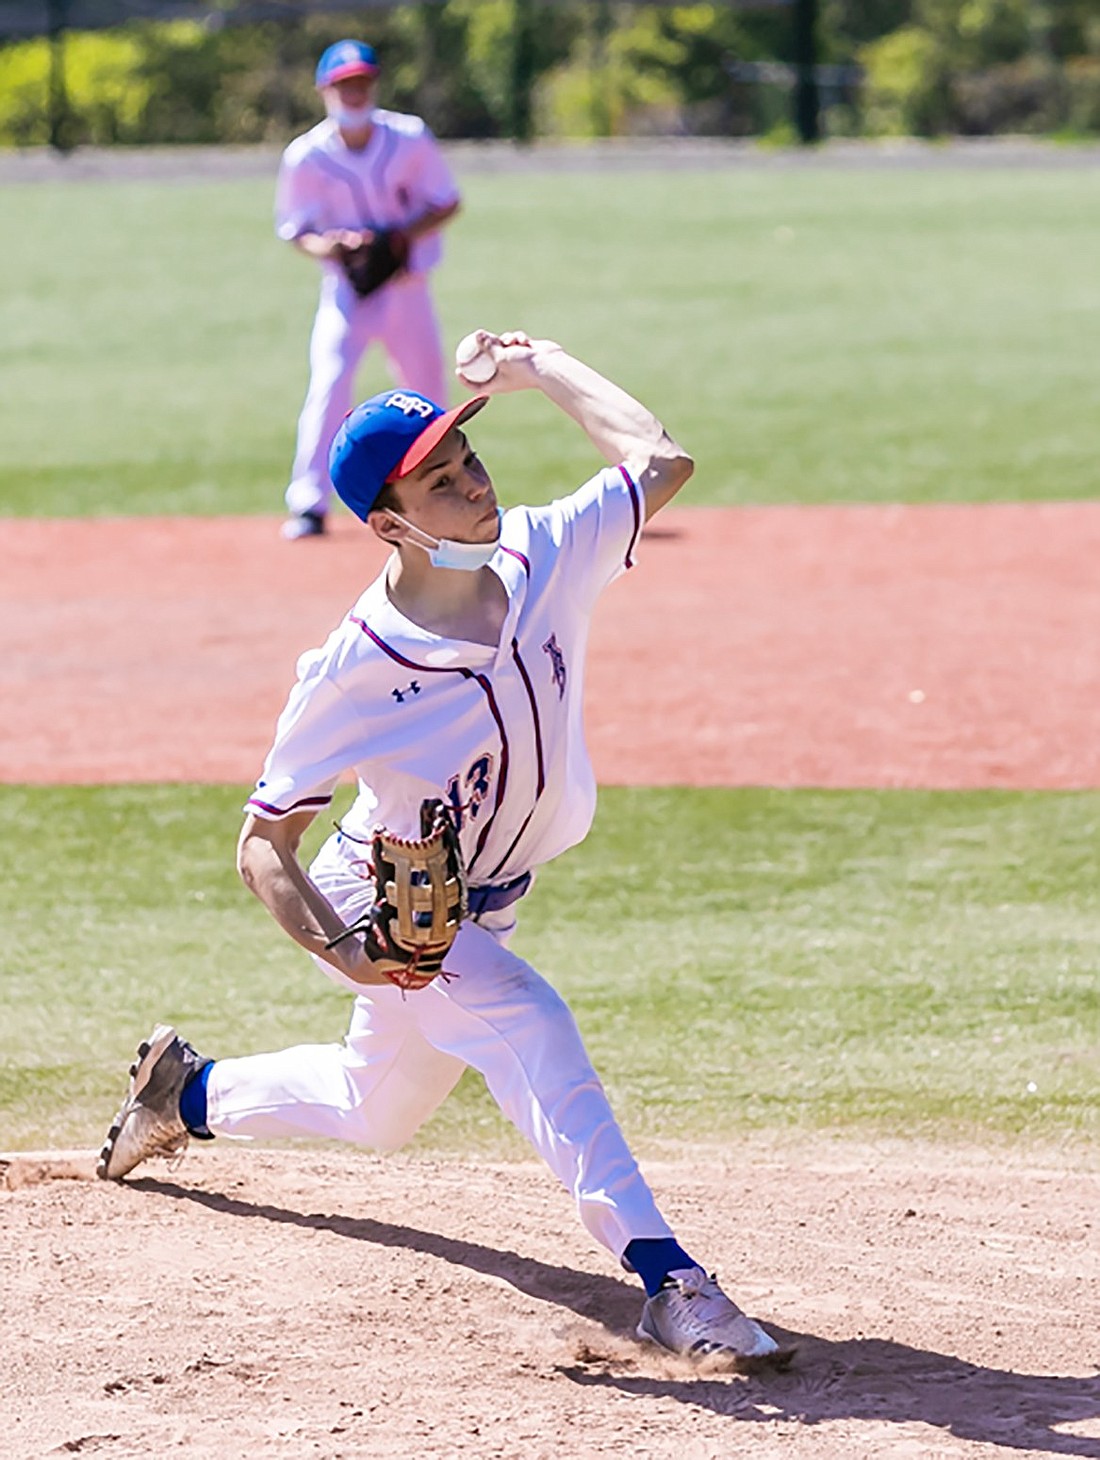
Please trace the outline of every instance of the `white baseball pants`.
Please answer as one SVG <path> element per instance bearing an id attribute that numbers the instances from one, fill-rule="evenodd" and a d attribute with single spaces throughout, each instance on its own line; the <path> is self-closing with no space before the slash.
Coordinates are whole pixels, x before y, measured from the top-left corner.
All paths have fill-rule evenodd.
<path id="1" fill-rule="evenodd" d="M 465 923 L 446 962 L 458 976 L 406 995 L 390 985 L 359 990 L 344 1044 L 306 1045 L 275 1053 L 221 1060 L 214 1065 L 207 1089 L 209 1127 L 215 1134 L 249 1138 L 316 1137 L 348 1141 L 380 1149 L 395 1149 L 407 1142 L 453 1089 L 467 1064 L 482 1074 L 495 1101 L 573 1195 L 581 1220 L 592 1236 L 618 1259 L 632 1239 L 672 1236 L 622 1134 L 565 1002 L 535 970 L 503 945 L 514 924 L 514 909 L 486 917 L 497 929 Z M 319 965 L 339 983 L 346 982 L 325 964 Z"/>
<path id="2" fill-rule="evenodd" d="M 327 460 L 332 439 L 352 405 L 357 368 L 370 345 L 377 341 L 384 349 L 395 384 L 420 391 L 439 404 L 445 404 L 449 386 L 444 372 L 441 335 L 426 273 L 408 274 L 396 279 L 365 299 L 359 299 L 341 274 L 325 271 L 310 343 L 310 383 L 298 424 L 296 452 L 285 503 L 292 514 L 327 512 L 332 493 Z"/>

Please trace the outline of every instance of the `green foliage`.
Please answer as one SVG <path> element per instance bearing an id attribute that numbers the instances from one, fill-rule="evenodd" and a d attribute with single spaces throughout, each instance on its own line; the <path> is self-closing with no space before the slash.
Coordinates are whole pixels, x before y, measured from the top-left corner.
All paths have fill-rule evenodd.
<path id="1" fill-rule="evenodd" d="M 1077 135 L 1100 134 L 1100 54 L 1095 58 L 1082 57 L 1071 61 L 1066 66 L 1067 108 L 1067 127 Z"/>
<path id="2" fill-rule="evenodd" d="M 912 18 L 913 0 L 821 0 L 820 37 L 830 60 L 842 60 L 853 56 L 861 46 L 890 34 L 908 24 Z"/>
<path id="3" fill-rule="evenodd" d="M 115 32 L 71 33 L 64 44 L 64 74 L 69 107 L 67 126 L 70 142 L 103 145 L 142 140 L 144 115 L 150 92 L 150 84 L 139 75 L 143 49 L 135 33 L 122 30 Z M 50 50 L 47 40 L 37 39 L 0 50 L 0 141 L 17 145 L 43 144 L 48 141 L 46 99 L 50 69 Z M 178 34 L 193 28 L 177 24 L 170 28 Z"/>
<path id="4" fill-rule="evenodd" d="M 917 0 L 915 7 L 917 21 L 923 30 L 936 44 L 946 64 L 955 70 L 968 70 L 1008 63 L 1019 59 L 1027 50 L 1030 38 L 1030 0 Z"/>
<path id="5" fill-rule="evenodd" d="M 501 114 L 494 114 L 470 69 L 452 62 L 465 54 L 469 21 L 457 6 L 428 2 L 399 8 L 390 15 L 378 40 L 382 63 L 385 104 L 396 110 L 413 112 L 426 116 L 439 136 L 485 137 L 497 134 Z"/>
<path id="6" fill-rule="evenodd" d="M 1042 59 L 1026 58 L 1017 62 L 956 78 L 951 87 L 953 129 L 965 135 L 990 135 L 998 133 L 1051 134 L 1068 124 L 1071 111 L 1070 93 L 1065 72 Z"/>
<path id="7" fill-rule="evenodd" d="M 422 114 L 443 138 L 510 135 L 516 109 L 517 70 L 527 73 L 543 135 L 584 137 L 652 132 L 760 136 L 780 128 L 790 107 L 790 85 L 732 79 L 735 62 L 792 60 L 794 30 L 787 7 L 742 8 L 719 3 L 618 6 L 611 0 L 525 0 L 532 25 L 522 66 L 517 63 L 518 0 L 421 0 L 391 8 L 301 15 L 288 10 L 284 20 L 236 26 L 137 21 L 94 37 L 71 32 L 64 43 L 73 89 L 73 142 L 285 142 L 320 115 L 311 77 L 322 48 L 349 33 L 365 36 L 381 54 L 384 104 Z M 873 73 L 865 100 L 871 133 L 978 131 L 1001 129 L 1097 128 L 1092 88 L 1072 97 L 1068 63 L 1100 57 L 1100 25 L 1091 0 L 861 0 L 825 0 L 818 30 L 822 61 L 848 64 L 863 55 Z M 0 146 L 45 141 L 47 76 L 45 41 L 9 45 L 0 59 Z M 862 111 L 847 83 L 841 91 L 825 85 L 831 133 L 858 133 Z"/>
<path id="8" fill-rule="evenodd" d="M 256 117 L 234 106 L 237 79 L 245 72 L 260 89 L 267 84 L 267 55 L 234 54 L 243 37 L 233 32 L 208 31 L 196 26 L 183 34 L 179 28 L 152 23 L 143 28 L 140 73 L 149 91 L 144 123 L 149 140 L 193 144 L 260 139 L 266 134 L 264 126 L 255 127 Z"/>
<path id="9" fill-rule="evenodd" d="M 693 133 L 730 131 L 726 114 L 732 89 L 723 67 L 723 60 L 746 50 L 743 30 L 736 14 L 725 6 L 700 4 L 665 8 L 640 8 L 611 34 L 608 45 L 610 80 L 621 109 L 629 120 L 620 119 L 617 131 L 672 130 Z M 672 121 L 672 126 L 660 125 L 662 113 Z M 645 113 L 658 113 L 651 122 Z"/>
<path id="10" fill-rule="evenodd" d="M 541 135 L 564 137 L 609 136 L 663 133 L 699 135 L 747 135 L 767 130 L 771 119 L 764 116 L 769 100 L 762 91 L 733 82 L 729 73 L 732 61 L 767 57 L 786 42 L 786 28 L 720 4 L 637 7 L 622 11 L 601 31 L 599 6 L 590 7 L 586 31 L 578 36 L 568 57 L 539 82 L 537 101 Z"/>
<path id="11" fill-rule="evenodd" d="M 541 136 L 615 136 L 643 130 L 682 130 L 678 120 L 680 91 L 671 77 L 680 51 L 663 30 L 654 11 L 640 10 L 632 24 L 616 29 L 604 37 L 592 32 L 576 47 L 570 60 L 544 78 L 538 89 L 537 112 Z M 646 125 L 650 118 L 657 118 L 657 126 Z"/>
<path id="12" fill-rule="evenodd" d="M 831 1128 L 865 1133 L 1028 1137 L 1061 1142 L 1100 1135 L 1095 1071 L 1100 1052 L 1100 1008 L 1095 977 L 1100 938 L 1094 851 L 1100 820 L 1098 795 L 643 790 L 605 789 L 589 841 L 545 870 L 523 910 L 517 947 L 567 995 L 624 1126 L 634 1138 L 724 1139 L 748 1128 Z M 0 1113 L 6 1146 L 95 1143 L 115 1109 L 133 1047 L 157 1018 L 172 1019 L 204 1050 L 219 1056 L 341 1038 L 351 1002 L 285 937 L 239 883 L 232 867 L 242 788 L 177 787 L 0 788 L 0 813 L 18 855 L 1 885 Z M 472 1075 L 419 1138 L 420 1146 L 520 1148 Z"/>
<path id="13" fill-rule="evenodd" d="M 1033 13 L 1037 22 L 1038 38 L 1053 56 L 1063 59 L 1100 55 L 1100 17 L 1094 0 L 1046 0 L 1046 3 L 1035 7 Z"/>
<path id="14" fill-rule="evenodd" d="M 863 47 L 858 56 L 865 73 L 862 104 L 866 132 L 873 136 L 931 135 L 942 129 L 946 117 L 947 97 L 941 50 L 935 40 L 927 31 L 913 27 L 905 27 Z"/>
<path id="15" fill-rule="evenodd" d="M 507 135 L 512 102 L 515 31 L 513 0 L 452 0 L 444 9 L 462 25 L 462 41 L 449 55 L 460 58 L 462 72 L 483 103 L 488 124 L 479 135 Z M 562 63 L 585 28 L 582 7 L 575 5 L 541 4 L 535 7 L 529 62 L 533 81 Z M 442 135 L 472 135 L 454 129 Z"/>
<path id="16" fill-rule="evenodd" d="M 492 117 L 504 119 L 509 105 L 507 59 L 511 50 L 513 6 L 510 0 L 455 0 L 451 7 L 464 23 L 464 67 L 472 84 L 483 97 Z M 415 89 L 416 77 L 410 77 L 410 88 Z"/>
<path id="17" fill-rule="evenodd" d="M 19 146 L 45 143 L 48 139 L 45 103 L 50 63 L 48 46 L 44 40 L 0 49 L 0 140 Z"/>
<path id="18" fill-rule="evenodd" d="M 1086 55 L 1067 61 L 1074 47 L 1092 47 L 1100 54 L 1100 25 L 1093 31 L 1071 5 L 1049 5 L 1040 10 L 1023 0 L 918 0 L 911 23 L 863 46 L 858 55 L 867 72 L 861 102 L 865 128 L 870 135 L 917 135 L 1022 133 L 1051 134 L 1066 129 L 1082 134 L 1100 129 L 1094 66 Z"/>

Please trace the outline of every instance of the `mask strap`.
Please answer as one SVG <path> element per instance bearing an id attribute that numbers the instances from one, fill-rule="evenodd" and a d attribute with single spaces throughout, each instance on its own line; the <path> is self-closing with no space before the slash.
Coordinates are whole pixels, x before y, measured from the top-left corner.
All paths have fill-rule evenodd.
<path id="1" fill-rule="evenodd" d="M 413 539 L 412 545 L 420 547 L 426 551 L 431 551 L 439 548 L 441 540 L 434 537 L 410 522 L 392 509 L 386 508 L 385 510 L 389 516 L 406 528 L 410 532 L 424 541 L 417 541 Z"/>

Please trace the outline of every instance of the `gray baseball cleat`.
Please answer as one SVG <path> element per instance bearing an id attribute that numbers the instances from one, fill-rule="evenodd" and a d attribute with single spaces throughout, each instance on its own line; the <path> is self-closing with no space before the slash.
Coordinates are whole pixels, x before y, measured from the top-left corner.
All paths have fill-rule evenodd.
<path id="1" fill-rule="evenodd" d="M 637 1330 L 638 1336 L 675 1353 L 691 1355 L 729 1354 L 746 1365 L 761 1363 L 785 1365 L 792 1357 L 792 1350 L 785 1350 L 752 1319 L 746 1316 L 724 1293 L 713 1276 L 698 1267 L 670 1273 L 663 1288 L 646 1301 Z"/>
<path id="2" fill-rule="evenodd" d="M 189 1134 L 179 1113 L 179 1099 L 187 1079 L 211 1061 L 201 1056 L 168 1025 L 158 1025 L 138 1049 L 136 1062 L 131 1067 L 128 1093 L 111 1126 L 97 1162 L 97 1176 L 105 1180 L 119 1180 L 149 1157 L 181 1157 L 188 1144 Z"/>

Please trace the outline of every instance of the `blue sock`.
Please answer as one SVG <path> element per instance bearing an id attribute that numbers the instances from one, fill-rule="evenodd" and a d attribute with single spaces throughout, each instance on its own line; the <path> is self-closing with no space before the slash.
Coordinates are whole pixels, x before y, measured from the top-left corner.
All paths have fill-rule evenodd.
<path id="1" fill-rule="evenodd" d="M 180 1116 L 189 1132 L 200 1139 L 212 1139 L 213 1135 L 207 1127 L 207 1084 L 214 1062 L 210 1061 L 199 1071 L 190 1077 L 181 1094 L 179 1104 Z"/>
<path id="2" fill-rule="evenodd" d="M 624 1251 L 624 1258 L 641 1278 L 648 1296 L 652 1297 L 660 1290 L 670 1272 L 699 1266 L 672 1238 L 658 1239 L 635 1239 L 628 1244 Z"/>

